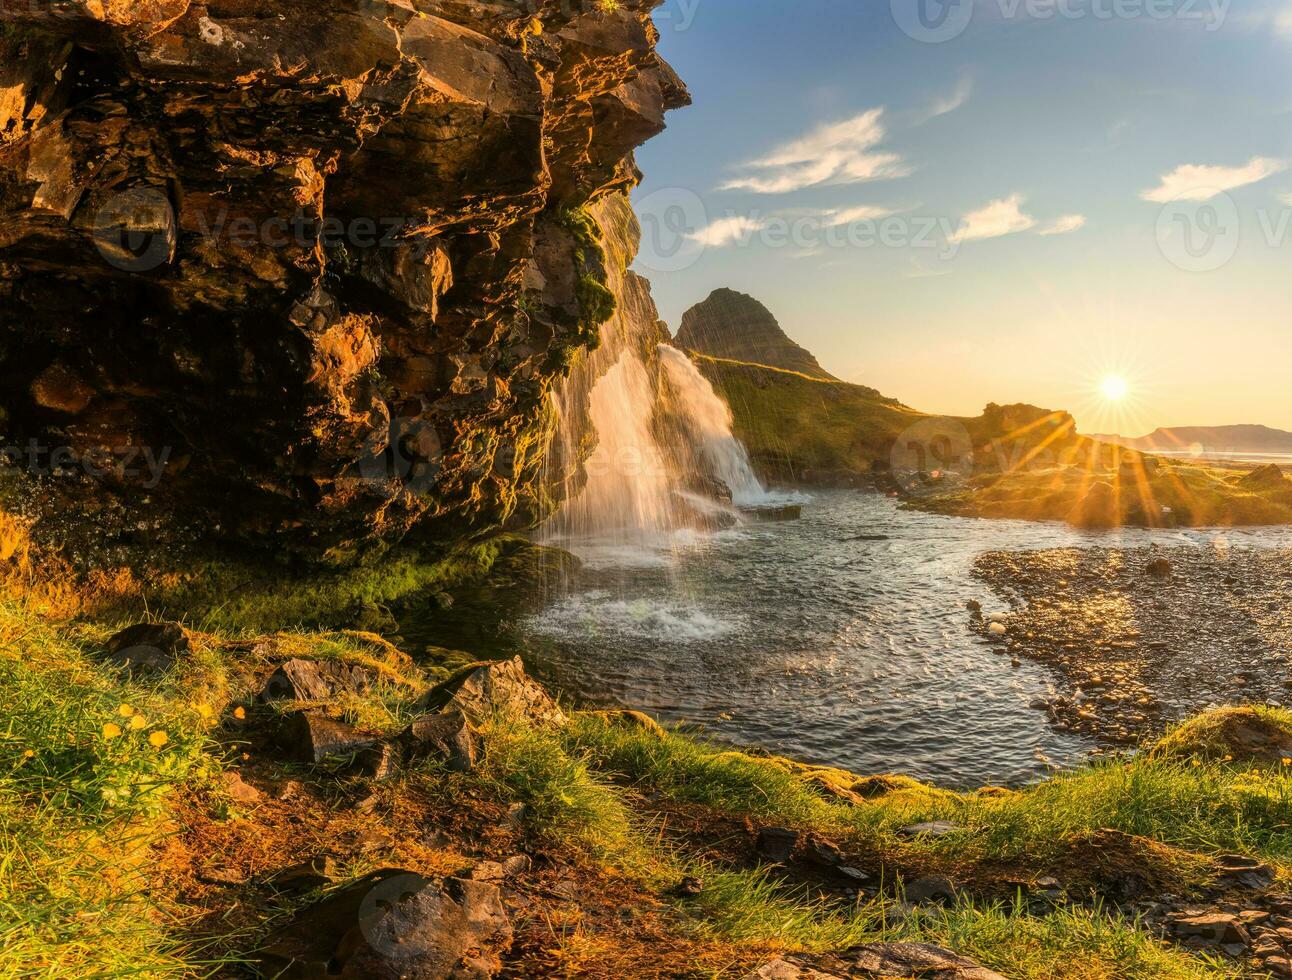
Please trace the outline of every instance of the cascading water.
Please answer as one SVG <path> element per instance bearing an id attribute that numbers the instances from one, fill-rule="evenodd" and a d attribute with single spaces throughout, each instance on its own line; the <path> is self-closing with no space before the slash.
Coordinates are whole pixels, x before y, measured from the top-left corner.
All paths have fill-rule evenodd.
<path id="1" fill-rule="evenodd" d="M 677 526 L 673 473 L 675 468 L 657 441 L 652 428 L 656 393 L 646 365 L 637 352 L 627 348 L 581 398 L 596 447 L 585 463 L 586 482 L 575 496 L 567 501 L 547 528 L 552 536 L 573 538 L 618 537 L 624 543 L 669 532 Z M 563 413 L 561 428 L 585 429 L 584 423 Z"/>
<path id="2" fill-rule="evenodd" d="M 687 355 L 672 346 L 661 344 L 657 349 L 678 417 L 695 441 L 705 467 L 730 490 L 733 503 L 738 506 L 753 507 L 765 503 L 768 498 L 767 491 L 754 474 L 746 447 L 732 434 L 733 417 L 730 409 Z"/>
<path id="3" fill-rule="evenodd" d="M 563 444 L 571 451 L 587 438 L 596 444 L 584 467 L 586 482 L 544 529 L 547 540 L 594 540 L 606 544 L 657 547 L 667 544 L 675 532 L 728 525 L 741 519 L 737 507 L 756 507 L 769 502 L 769 495 L 754 473 L 745 446 L 732 434 L 732 412 L 684 352 L 662 343 L 652 352 L 624 346 L 617 359 L 593 381 L 590 371 L 572 376 L 557 400 Z"/>
<path id="4" fill-rule="evenodd" d="M 626 199 L 610 198 L 591 207 L 590 212 L 602 233 L 608 286 L 618 300 L 614 315 L 600 330 L 601 345 L 581 355 L 552 399 L 559 423 L 547 458 L 553 495 L 565 501 L 540 532 L 544 540 L 587 553 L 588 545 L 623 556 L 632 553 L 657 555 L 695 537 L 685 532 L 729 526 L 742 518 L 737 508 L 767 503 L 767 494 L 753 473 L 745 447 L 733 436 L 731 411 L 684 353 L 661 342 L 669 337 L 658 318 L 648 282 L 628 269 L 640 232 Z"/>

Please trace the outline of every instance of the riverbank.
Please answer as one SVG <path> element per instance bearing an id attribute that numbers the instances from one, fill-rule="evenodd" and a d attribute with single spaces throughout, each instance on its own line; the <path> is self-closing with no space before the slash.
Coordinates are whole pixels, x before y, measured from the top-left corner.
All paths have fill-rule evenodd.
<path id="1" fill-rule="evenodd" d="M 974 629 L 1010 656 L 1031 659 L 1053 669 L 1061 689 L 1040 705 L 1059 728 L 1099 738 L 1107 744 L 1131 744 L 1159 734 L 1168 726 L 1206 708 L 1233 703 L 1287 704 L 1292 686 L 1292 550 L 1232 547 L 1221 537 L 1210 547 L 1094 548 L 983 554 L 974 571 L 1014 610 L 1005 616 L 972 619 Z"/>
<path id="2" fill-rule="evenodd" d="M 122 605 L 119 571 L 71 572 L 23 539 L 21 525 L 6 524 L 0 623 L 0 698 L 7 723 L 0 747 L 3 823 L 1 964 L 16 976 L 272 974 L 289 958 L 313 964 L 299 975 L 386 976 L 416 968 L 446 978 L 468 960 L 475 976 L 712 977 L 795 976 L 784 957 L 831 971 L 855 962 L 854 976 L 902 974 L 915 952 L 894 943 L 925 942 L 1013 978 L 1226 978 L 1257 962 L 1281 970 L 1291 852 L 1284 830 L 1292 786 L 1285 765 L 1176 735 L 1171 751 L 1081 769 L 1029 788 L 953 793 L 898 776 L 861 776 L 713 746 L 630 713 L 572 712 L 557 705 L 515 666 L 463 666 L 470 653 L 407 651 L 370 630 L 299 629 L 300 597 L 315 596 L 318 619 L 352 607 L 354 585 L 264 576 L 190 577 L 184 624 L 144 626 L 142 610 L 166 583 L 138 587 L 135 610 Z M 405 558 L 398 582 L 448 596 L 472 577 Z M 1292 734 L 1292 718 L 1275 712 L 1260 722 Z M 1254 860 L 1238 871 L 1231 851 Z M 1198 925 L 1193 911 L 1222 916 Z M 399 898 L 400 916 L 382 911 Z"/>

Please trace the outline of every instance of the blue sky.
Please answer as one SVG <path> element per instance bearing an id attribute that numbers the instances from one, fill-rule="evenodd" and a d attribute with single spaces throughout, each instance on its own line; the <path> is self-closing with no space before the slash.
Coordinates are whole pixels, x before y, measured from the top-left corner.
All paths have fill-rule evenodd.
<path id="1" fill-rule="evenodd" d="M 1162 425 L 1261 422 L 1291 429 L 1292 260 L 1292 0 L 1065 0 L 1062 15 L 1046 0 L 959 0 L 973 17 L 960 35 L 928 44 L 901 30 L 917 0 L 793 0 L 667 0 L 657 13 L 662 51 L 690 86 L 696 105 L 671 115 L 668 130 L 638 152 L 646 180 L 634 196 L 648 236 L 638 268 L 652 279 L 663 317 L 675 328 L 684 310 L 721 285 L 753 293 L 834 373 L 935 413 L 975 414 L 988 401 L 1025 401 L 1074 411 L 1086 431 L 1115 428 L 1134 434 Z M 1112 372 L 1128 377 L 1132 397 L 1113 407 L 1095 397 L 1101 379 Z"/>

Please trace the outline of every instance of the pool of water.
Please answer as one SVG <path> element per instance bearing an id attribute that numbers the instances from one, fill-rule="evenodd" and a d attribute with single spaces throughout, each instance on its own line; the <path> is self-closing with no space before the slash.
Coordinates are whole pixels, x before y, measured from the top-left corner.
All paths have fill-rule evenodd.
<path id="1" fill-rule="evenodd" d="M 966 601 L 978 599 L 988 613 L 1006 606 L 971 574 L 975 557 L 984 551 L 1118 545 L 1227 546 L 1292 545 L 1288 530 L 1086 532 L 1055 524 L 974 520 L 903 511 L 885 496 L 845 491 L 817 492 L 797 522 L 748 525 L 710 535 L 684 534 L 644 545 L 581 540 L 562 543 L 584 561 L 581 570 L 550 588 L 539 609 L 516 617 L 513 636 L 542 675 L 578 701 L 641 708 L 665 720 L 703 723 L 716 737 L 862 773 L 901 772 L 953 786 L 1026 782 L 1085 756 L 1092 744 L 1053 729 L 1032 703 L 1050 691 L 1047 669 L 1025 661 L 1019 667 L 970 631 Z"/>

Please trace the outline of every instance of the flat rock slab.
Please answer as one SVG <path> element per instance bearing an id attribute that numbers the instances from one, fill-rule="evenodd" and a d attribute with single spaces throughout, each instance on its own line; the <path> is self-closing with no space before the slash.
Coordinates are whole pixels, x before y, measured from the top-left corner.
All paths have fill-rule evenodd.
<path id="1" fill-rule="evenodd" d="M 1003 976 L 953 952 L 929 944 L 913 943 L 866 944 L 843 953 L 818 956 L 793 956 L 773 961 L 748 976 L 746 980 L 896 980 L 1005 980 Z"/>
<path id="2" fill-rule="evenodd" d="M 191 641 L 188 633 L 179 623 L 164 623 L 152 624 L 144 623 L 129 627 L 112 636 L 107 642 L 105 649 L 107 660 L 125 669 L 131 674 L 161 673 L 170 669 L 178 659 L 191 653 Z"/>
<path id="3" fill-rule="evenodd" d="M 284 700 L 317 701 L 327 700 L 339 693 L 364 693 L 378 681 L 376 671 L 343 662 L 315 661 L 297 658 L 282 663 L 266 681 L 259 695 L 262 701 Z"/>
<path id="4" fill-rule="evenodd" d="M 512 942 L 512 928 L 496 884 L 456 878 L 438 881 L 398 869 L 386 869 L 366 876 L 302 912 L 269 939 L 261 953 L 258 968 L 262 976 L 294 980 L 322 980 L 336 977 L 360 980 L 483 980 L 502 969 L 498 953 Z"/>
<path id="5" fill-rule="evenodd" d="M 457 710 L 476 725 L 496 718 L 528 720 L 533 723 L 563 726 L 568 722 L 566 716 L 542 687 L 527 675 L 520 657 L 512 660 L 472 665 L 462 670 L 424 695 L 416 707 L 429 713 Z"/>

